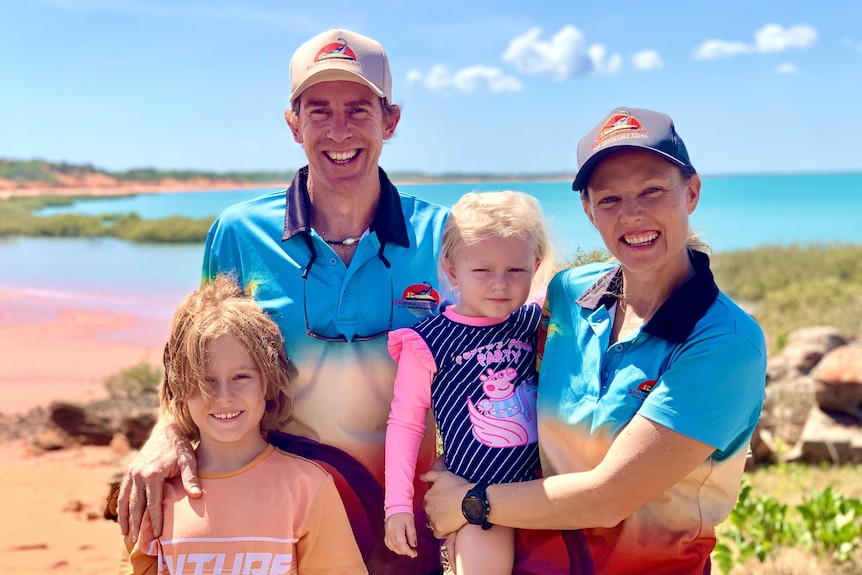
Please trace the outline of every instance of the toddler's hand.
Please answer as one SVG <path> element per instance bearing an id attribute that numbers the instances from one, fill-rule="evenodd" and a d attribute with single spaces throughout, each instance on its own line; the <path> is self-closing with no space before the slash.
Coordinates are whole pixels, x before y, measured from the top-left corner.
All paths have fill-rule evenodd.
<path id="1" fill-rule="evenodd" d="M 385 531 L 385 544 L 393 552 L 413 558 L 417 557 L 417 537 L 414 517 L 411 513 L 401 512 L 392 515 L 386 518 L 384 527 Z"/>

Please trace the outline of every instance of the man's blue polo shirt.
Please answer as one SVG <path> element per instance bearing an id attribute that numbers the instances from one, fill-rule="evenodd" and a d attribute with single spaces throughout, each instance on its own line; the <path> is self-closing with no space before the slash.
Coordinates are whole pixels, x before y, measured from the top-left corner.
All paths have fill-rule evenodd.
<path id="1" fill-rule="evenodd" d="M 437 263 L 447 209 L 398 192 L 380 169 L 381 194 L 377 212 L 368 232 L 362 237 L 348 266 L 311 226 L 306 167 L 298 172 L 286 194 L 283 190 L 226 209 L 213 224 L 206 242 L 203 270 L 204 279 L 222 272 L 234 272 L 243 286 L 253 286 L 255 298 L 278 324 L 284 336 L 286 352 L 298 370 L 292 384 L 294 396 L 293 416 L 284 431 L 340 448 L 356 458 L 382 482 L 384 440 L 396 366 L 388 353 L 385 334 L 392 317 L 392 328 L 408 327 L 436 310 L 439 302 Z M 306 318 L 311 332 L 328 337 L 382 336 L 370 341 L 336 344 L 306 334 Z"/>

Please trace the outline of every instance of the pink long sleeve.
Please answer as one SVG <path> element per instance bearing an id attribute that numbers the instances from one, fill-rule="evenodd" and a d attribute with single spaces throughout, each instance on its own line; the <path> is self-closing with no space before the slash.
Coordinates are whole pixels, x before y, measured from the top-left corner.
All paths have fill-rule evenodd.
<path id="1" fill-rule="evenodd" d="M 427 412 L 431 407 L 431 385 L 436 366 L 430 351 L 422 338 L 412 329 L 406 328 L 390 332 L 388 341 L 389 351 L 398 364 L 385 443 L 385 493 L 384 504 L 386 517 L 402 512 L 413 513 L 414 479 L 420 445 L 425 433 Z"/>

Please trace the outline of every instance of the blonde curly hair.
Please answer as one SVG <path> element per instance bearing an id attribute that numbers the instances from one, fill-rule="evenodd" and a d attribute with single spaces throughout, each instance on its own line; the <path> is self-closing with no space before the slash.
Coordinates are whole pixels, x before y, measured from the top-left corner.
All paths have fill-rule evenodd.
<path id="1" fill-rule="evenodd" d="M 164 350 L 164 379 L 160 388 L 160 401 L 162 410 L 171 416 L 177 430 L 190 440 L 199 440 L 199 431 L 189 412 L 187 401 L 197 393 L 210 400 L 212 391 L 206 381 L 207 345 L 223 336 L 229 335 L 241 342 L 260 371 L 266 404 L 265 412 L 259 425 L 263 435 L 282 426 L 290 416 L 292 400 L 289 388 L 290 368 L 279 327 L 255 301 L 250 293 L 244 291 L 232 276 L 221 274 L 187 296 L 178 307 L 173 318 L 169 339 Z"/>

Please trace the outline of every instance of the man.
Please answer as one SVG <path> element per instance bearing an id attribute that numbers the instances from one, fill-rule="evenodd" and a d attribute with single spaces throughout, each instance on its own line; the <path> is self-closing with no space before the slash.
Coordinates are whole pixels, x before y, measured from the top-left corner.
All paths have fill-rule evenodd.
<path id="1" fill-rule="evenodd" d="M 400 118 L 400 108 L 392 103 L 390 70 L 384 49 L 376 41 L 346 30 L 331 30 L 316 36 L 298 48 L 291 61 L 291 107 L 284 114 L 295 139 L 305 150 L 309 165 L 300 169 L 286 193 L 282 191 L 228 208 L 213 225 L 206 242 L 203 270 L 205 280 L 223 271 L 234 273 L 280 326 L 291 362 L 296 369 L 292 382 L 293 416 L 281 433 L 269 438 L 280 447 L 321 463 L 334 476 L 370 574 L 440 573 L 439 547 L 427 528 L 420 504 L 416 506 L 420 535 L 418 559 L 391 554 L 383 543 L 383 446 L 396 366 L 387 352 L 386 335 L 390 329 L 408 326 L 436 310 L 440 298 L 437 286 L 437 255 L 447 210 L 397 192 L 378 163 L 384 141 L 392 137 Z M 180 475 L 190 497 L 200 496 L 191 447 L 178 439 L 164 415 L 149 440 L 129 469 L 120 494 L 119 518 L 123 532 L 137 533 L 145 502 L 156 530 L 161 524 L 161 491 L 164 478 Z M 434 436 L 429 434 L 420 453 L 417 476 L 428 468 L 434 456 Z M 419 503 L 426 487 L 419 483 L 416 497 Z"/>

